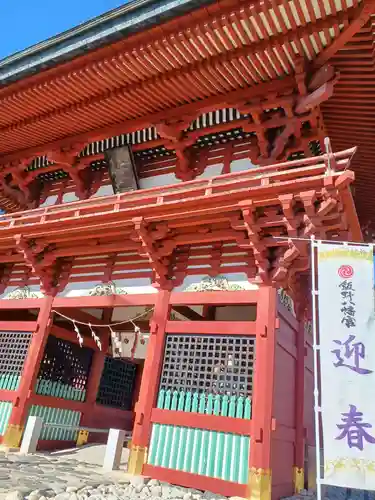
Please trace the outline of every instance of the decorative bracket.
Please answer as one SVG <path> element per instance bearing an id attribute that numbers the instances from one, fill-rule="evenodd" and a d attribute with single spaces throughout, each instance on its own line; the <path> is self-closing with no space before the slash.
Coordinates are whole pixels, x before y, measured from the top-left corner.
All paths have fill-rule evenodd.
<path id="1" fill-rule="evenodd" d="M 87 162 L 79 160 L 78 156 L 80 152 L 85 146 L 84 144 L 76 144 L 68 150 L 53 150 L 46 153 L 47 158 L 57 166 L 60 166 L 64 171 L 68 173 L 70 177 L 74 182 L 76 186 L 75 194 L 80 199 L 87 199 L 89 190 L 86 181 L 82 175 L 82 171 L 87 167 Z"/>
<path id="2" fill-rule="evenodd" d="M 0 294 L 3 294 L 8 285 L 14 268 L 14 264 L 12 263 L 10 264 L 2 264 L 0 272 Z"/>
<path id="3" fill-rule="evenodd" d="M 172 281 L 169 276 L 170 266 L 170 259 L 160 252 L 157 247 L 156 242 L 165 236 L 169 230 L 164 224 L 154 230 L 146 224 L 142 217 L 138 217 L 133 219 L 135 233 L 132 239 L 139 242 L 142 245 L 139 253 L 142 257 L 146 257 L 152 266 L 155 273 L 155 281 L 154 286 L 169 290 L 173 287 Z"/>
<path id="4" fill-rule="evenodd" d="M 261 240 L 260 227 L 257 223 L 257 218 L 253 204 L 251 201 L 247 201 L 243 206 L 241 203 L 241 209 L 242 219 L 232 219 L 231 223 L 231 227 L 236 230 L 241 231 L 242 235 L 237 238 L 237 243 L 240 248 L 252 248 L 257 272 L 256 281 L 260 281 L 264 283 L 269 283 L 270 279 L 269 273 L 270 267 L 270 263 L 268 257 L 268 251 L 266 245 Z"/>
<path id="5" fill-rule="evenodd" d="M 158 133 L 163 139 L 166 139 L 166 146 L 175 149 L 177 159 L 175 176 L 179 179 L 184 181 L 191 180 L 196 176 L 191 166 L 191 150 L 189 149 L 195 142 L 195 137 L 187 135 L 186 130 L 189 126 L 191 119 L 177 121 L 160 123 L 155 126 Z"/>
<path id="6" fill-rule="evenodd" d="M 59 259 L 55 256 L 56 245 L 38 243 L 36 240 L 26 240 L 21 234 L 15 237 L 17 251 L 21 254 L 34 273 L 39 277 L 41 285 L 41 291 L 46 295 L 50 295 L 54 296 L 65 287 L 68 282 L 71 270 L 72 263 L 71 259 L 67 260 Z"/>

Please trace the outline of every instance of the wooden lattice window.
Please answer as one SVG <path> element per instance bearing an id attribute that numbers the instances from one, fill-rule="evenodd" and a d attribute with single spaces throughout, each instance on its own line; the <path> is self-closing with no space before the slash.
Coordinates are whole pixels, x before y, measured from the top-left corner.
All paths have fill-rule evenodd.
<path id="1" fill-rule="evenodd" d="M 127 361 L 113 358 L 107 357 L 105 363 L 100 383 L 97 399 L 97 403 L 107 406 L 127 410 L 132 410 L 133 395 L 136 375 L 136 365 Z"/>
<path id="2" fill-rule="evenodd" d="M 246 336 L 198 335 L 175 335 L 171 334 L 166 336 L 164 359 L 161 378 L 160 389 L 175 391 L 181 391 L 234 396 L 251 396 L 252 390 L 253 369 L 255 346 L 255 338 Z"/>
<path id="3" fill-rule="evenodd" d="M 53 336 L 49 336 L 45 350 L 44 356 L 40 368 L 38 376 L 38 380 L 57 382 L 64 385 L 72 387 L 77 390 L 84 391 L 86 387 L 90 370 L 93 352 L 92 349 L 81 347 L 76 344 L 57 338 Z"/>
<path id="4" fill-rule="evenodd" d="M 32 336 L 32 332 L 0 331 L 0 374 L 6 374 L 21 375 Z"/>

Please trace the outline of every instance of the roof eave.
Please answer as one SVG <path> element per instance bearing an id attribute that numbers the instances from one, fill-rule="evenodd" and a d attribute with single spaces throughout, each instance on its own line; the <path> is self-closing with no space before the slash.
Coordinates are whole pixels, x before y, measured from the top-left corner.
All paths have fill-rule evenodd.
<path id="1" fill-rule="evenodd" d="M 140 31 L 144 30 L 202 6 L 212 3 L 214 0 L 136 0 L 110 11 L 74 28 L 4 59 L 0 61 L 0 86 L 6 85 L 36 73 L 72 59 L 87 52 Z"/>

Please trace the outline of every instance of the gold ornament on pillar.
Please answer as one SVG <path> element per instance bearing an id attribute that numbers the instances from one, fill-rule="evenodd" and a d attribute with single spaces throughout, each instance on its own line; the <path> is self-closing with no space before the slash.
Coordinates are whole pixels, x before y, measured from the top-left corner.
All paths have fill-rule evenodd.
<path id="1" fill-rule="evenodd" d="M 9 424 L 5 433 L 3 439 L 2 445 L 7 448 L 20 448 L 23 433 L 24 429 L 24 426 L 20 425 L 13 424 Z"/>
<path id="2" fill-rule="evenodd" d="M 143 465 L 147 463 L 147 448 L 139 446 L 132 446 L 130 453 L 128 464 L 128 473 L 135 475 L 141 475 L 143 470 Z"/>
<path id="3" fill-rule="evenodd" d="M 293 470 L 293 474 L 294 490 L 297 494 L 301 492 L 304 488 L 304 468 L 294 467 Z"/>
<path id="4" fill-rule="evenodd" d="M 249 475 L 248 490 L 247 498 L 250 500 L 271 500 L 271 488 L 272 482 L 270 469 L 265 469 L 261 468 L 251 467 L 249 471 Z"/>

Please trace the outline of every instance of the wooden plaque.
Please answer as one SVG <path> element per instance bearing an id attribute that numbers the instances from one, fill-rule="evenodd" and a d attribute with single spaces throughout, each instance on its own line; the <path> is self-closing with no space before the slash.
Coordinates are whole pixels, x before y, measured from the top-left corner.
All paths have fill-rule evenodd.
<path id="1" fill-rule="evenodd" d="M 138 179 L 134 162 L 134 159 L 130 147 L 127 145 L 125 146 L 109 150 L 105 152 L 105 160 L 107 161 L 109 168 L 109 172 L 115 194 L 139 189 Z"/>

